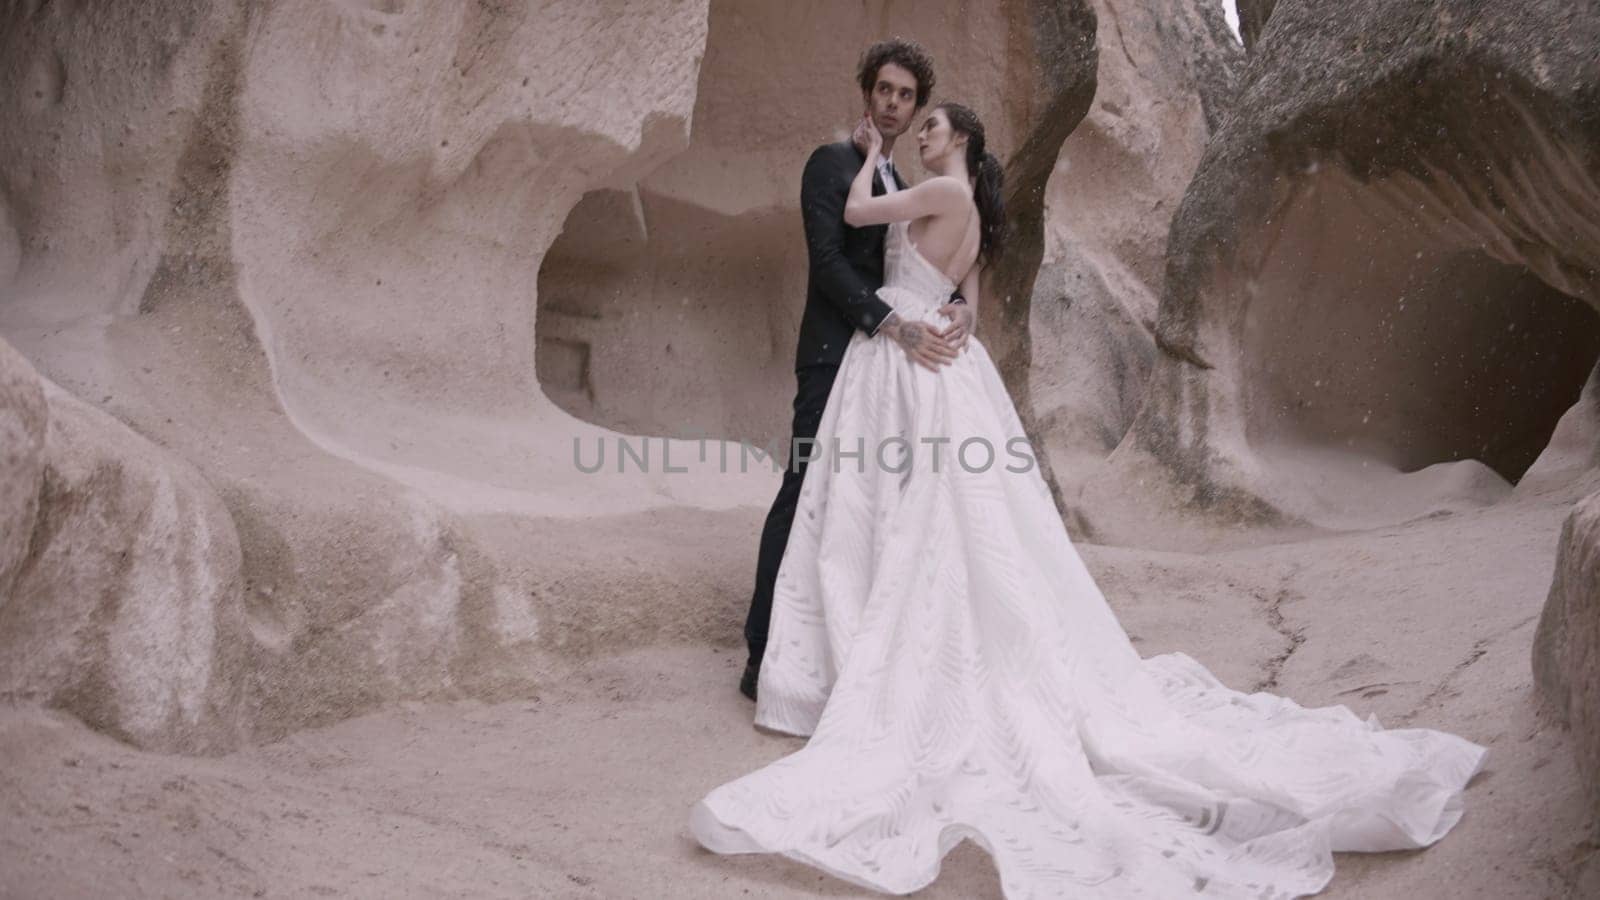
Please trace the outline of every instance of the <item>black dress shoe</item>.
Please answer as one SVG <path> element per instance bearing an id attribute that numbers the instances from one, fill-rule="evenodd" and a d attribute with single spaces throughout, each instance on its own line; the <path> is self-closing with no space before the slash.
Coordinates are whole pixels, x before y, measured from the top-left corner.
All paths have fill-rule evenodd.
<path id="1" fill-rule="evenodd" d="M 749 661 L 745 668 L 739 686 L 739 691 L 752 701 L 756 700 L 760 666 L 759 662 Z"/>

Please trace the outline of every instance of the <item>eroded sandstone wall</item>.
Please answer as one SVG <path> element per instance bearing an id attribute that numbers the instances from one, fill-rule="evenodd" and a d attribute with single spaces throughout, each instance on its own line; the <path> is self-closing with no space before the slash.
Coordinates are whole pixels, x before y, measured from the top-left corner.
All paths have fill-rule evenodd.
<path id="1" fill-rule="evenodd" d="M 559 413 L 536 390 L 533 331 L 538 261 L 580 195 L 615 178 L 628 183 L 686 144 L 706 23 L 704 5 L 331 3 L 117 3 L 85 5 L 7 3 L 0 29 L 0 329 L 45 379 L 8 364 L 0 416 L 7 438 L 0 559 L 0 609 L 9 624 L 4 691 L 51 704 L 146 747 L 209 751 L 350 715 L 399 698 L 526 691 L 568 646 L 592 647 L 597 632 L 625 641 L 660 628 L 671 606 L 643 614 L 614 600 L 672 588 L 705 597 L 714 568 L 663 585 L 657 563 L 576 562 L 550 520 L 671 506 L 681 490 L 710 508 L 739 502 L 760 480 L 671 478 L 657 472 L 586 481 L 574 476 L 572 440 L 615 436 Z M 520 544 L 505 532 L 547 535 Z"/>
<path id="2" fill-rule="evenodd" d="M 1164 286 L 1164 261 L 1168 228 L 1203 149 L 1233 101 L 1243 52 L 1226 27 L 1220 5 L 1189 2 L 1134 3 L 1102 0 L 1096 4 L 1099 52 L 1096 99 L 1082 123 L 1066 139 L 1050 174 L 1045 208 L 1046 244 L 1033 291 L 1029 323 L 1031 358 L 1028 379 L 1045 446 L 1069 503 L 1097 465 L 1122 440 L 1137 413 L 1156 354 L 1154 335 L 1157 306 Z"/>
<path id="3" fill-rule="evenodd" d="M 1280 2 L 1273 9 L 1273 26 L 1248 63 L 1236 110 L 1206 150 L 1171 229 L 1150 390 L 1106 480 L 1109 485 L 1166 472 L 1174 499 L 1240 521 L 1300 520 L 1341 527 L 1495 502 L 1527 470 L 1582 387 L 1600 347 L 1595 311 L 1599 249 L 1594 39 L 1600 22 L 1591 12 L 1555 2 L 1488 6 L 1468 3 L 1352 4 L 1337 10 L 1314 3 Z"/>

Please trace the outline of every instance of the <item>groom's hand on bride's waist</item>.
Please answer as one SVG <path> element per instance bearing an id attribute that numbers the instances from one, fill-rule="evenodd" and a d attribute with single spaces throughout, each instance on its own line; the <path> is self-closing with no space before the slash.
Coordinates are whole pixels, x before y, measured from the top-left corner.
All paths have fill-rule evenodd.
<path id="1" fill-rule="evenodd" d="M 943 336 L 940 331 L 923 322 L 905 319 L 896 312 L 892 312 L 879 328 L 878 332 L 899 344 L 913 361 L 933 371 L 955 360 L 958 349 L 957 342 Z"/>
<path id="2" fill-rule="evenodd" d="M 947 340 L 952 342 L 958 350 L 964 348 L 975 326 L 975 310 L 963 300 L 949 302 L 937 310 L 941 314 L 952 321 L 938 333 Z"/>

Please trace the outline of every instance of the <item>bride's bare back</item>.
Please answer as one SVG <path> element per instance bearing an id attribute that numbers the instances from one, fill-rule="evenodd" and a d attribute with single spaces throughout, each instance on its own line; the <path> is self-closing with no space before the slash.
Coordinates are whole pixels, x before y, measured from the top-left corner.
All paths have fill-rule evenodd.
<path id="1" fill-rule="evenodd" d="M 981 241 L 981 223 L 969 189 L 964 211 L 940 212 L 915 219 L 908 224 L 908 236 L 919 252 L 954 283 L 960 285 L 978 258 Z M 951 176 L 938 176 L 958 184 L 959 180 Z"/>

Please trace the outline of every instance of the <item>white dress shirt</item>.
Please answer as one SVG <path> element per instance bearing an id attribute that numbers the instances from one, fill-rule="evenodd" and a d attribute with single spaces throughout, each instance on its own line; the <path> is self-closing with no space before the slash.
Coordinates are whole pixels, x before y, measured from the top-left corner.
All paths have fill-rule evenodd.
<path id="1" fill-rule="evenodd" d="M 899 187 L 893 175 L 888 158 L 880 157 L 880 161 L 877 165 L 877 170 L 881 178 L 886 193 L 892 193 L 898 191 Z"/>
<path id="2" fill-rule="evenodd" d="M 880 157 L 877 167 L 877 171 L 885 188 L 885 193 L 892 193 L 898 191 L 899 185 L 894 177 L 887 157 Z M 869 334 L 869 336 L 876 336 L 878 330 L 888 318 L 887 315 Z"/>

